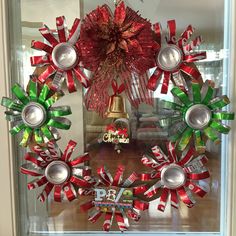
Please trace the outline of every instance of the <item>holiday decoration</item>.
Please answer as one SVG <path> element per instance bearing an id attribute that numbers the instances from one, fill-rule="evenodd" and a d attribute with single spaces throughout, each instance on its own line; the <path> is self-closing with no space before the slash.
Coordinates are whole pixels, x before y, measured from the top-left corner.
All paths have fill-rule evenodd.
<path id="1" fill-rule="evenodd" d="M 108 110 L 106 114 L 105 114 L 107 118 L 128 118 L 128 115 L 125 108 L 125 103 L 123 99 L 120 95 L 124 90 L 125 88 L 124 84 L 121 84 L 118 88 L 118 85 L 116 81 L 114 81 L 116 80 L 112 81 L 112 86 L 114 94 L 110 97 L 109 101 Z"/>
<path id="2" fill-rule="evenodd" d="M 72 160 L 71 161 L 71 156 L 73 152 L 77 142 L 70 140 L 63 154 L 55 142 L 48 142 L 47 149 L 36 146 L 34 148 L 34 153 L 26 153 L 25 159 L 31 163 L 23 164 L 20 171 L 24 174 L 38 178 L 28 183 L 28 189 L 31 190 L 41 186 L 45 185 L 44 189 L 38 197 L 40 201 L 44 202 L 51 192 L 54 191 L 53 195 L 55 201 L 60 202 L 66 197 L 70 201 L 74 200 L 77 196 L 76 187 L 84 187 L 88 188 L 92 185 L 83 178 L 86 176 L 90 176 L 91 172 L 90 167 L 85 165 L 86 161 L 88 161 L 90 156 L 86 153 Z"/>
<path id="3" fill-rule="evenodd" d="M 205 154 L 207 139 L 217 144 L 220 140 L 220 134 L 229 134 L 230 127 L 221 121 L 234 120 L 234 113 L 223 110 L 230 102 L 226 95 L 216 97 L 216 90 L 213 85 L 215 81 L 208 81 L 204 83 L 195 63 L 206 58 L 206 52 L 197 51 L 202 42 L 201 35 L 192 40 L 194 29 L 190 24 L 177 39 L 175 19 L 167 22 L 168 30 L 167 36 L 163 36 L 160 23 L 152 24 L 132 9 L 126 6 L 122 0 L 114 0 L 115 6 L 114 12 L 105 4 L 88 13 L 81 23 L 77 17 L 69 31 L 64 16 L 56 17 L 56 30 L 50 30 L 46 25 L 39 30 L 46 43 L 32 40 L 32 48 L 41 51 L 44 55 L 31 56 L 31 65 L 37 68 L 30 80 L 25 91 L 19 84 L 13 85 L 12 92 L 17 99 L 3 97 L 1 104 L 8 109 L 5 113 L 7 120 L 13 123 L 13 128 L 9 131 L 13 135 L 23 131 L 23 137 L 20 144 L 30 150 L 24 156 L 24 163 L 19 170 L 29 178 L 27 185 L 29 190 L 42 188 L 38 197 L 41 202 L 45 202 L 51 196 L 53 201 L 60 202 L 65 200 L 72 201 L 77 198 L 86 199 L 84 203 L 79 202 L 81 210 L 89 213 L 88 221 L 95 223 L 104 216 L 103 223 L 103 231 L 110 231 L 114 219 L 121 232 L 129 229 L 129 219 L 140 221 L 140 211 L 148 210 L 150 201 L 159 199 L 157 210 L 164 212 L 168 203 L 174 208 L 178 208 L 181 201 L 190 208 L 197 204 L 193 196 L 204 197 L 209 191 L 209 172 L 205 165 L 208 160 Z M 130 143 L 131 134 L 133 139 L 142 140 L 132 144 L 132 149 L 128 150 L 123 161 L 131 169 L 136 161 L 132 155 L 139 151 L 135 145 L 145 146 L 147 139 L 153 141 L 153 136 L 160 140 L 167 132 L 171 142 L 166 143 L 167 154 L 157 145 L 152 148 L 150 153 L 142 156 L 141 162 L 153 171 L 142 173 L 131 172 L 128 178 L 124 178 L 125 167 L 119 164 L 114 175 L 104 166 L 98 168 L 96 176 L 92 175 L 92 169 L 89 165 L 90 158 L 88 153 L 71 158 L 77 143 L 72 140 L 68 142 L 63 153 L 56 143 L 60 137 L 57 129 L 70 129 L 71 121 L 63 117 L 72 114 L 69 106 L 52 107 L 63 95 L 62 88 L 65 80 L 69 93 L 75 92 L 77 80 L 85 88 L 83 102 L 88 110 L 98 112 L 101 117 L 112 119 L 104 132 L 104 125 L 108 122 L 102 122 L 92 115 L 87 122 L 76 119 L 77 123 L 81 122 L 89 134 L 86 141 L 82 140 L 87 148 L 91 148 L 96 135 L 95 143 L 102 143 L 106 150 L 96 148 L 93 153 L 103 159 L 107 162 L 107 156 L 118 156 L 123 146 Z M 161 93 L 167 95 L 171 81 L 175 86 L 171 91 L 175 101 L 161 101 L 156 104 L 158 109 L 138 109 L 141 102 L 154 106 L 153 93 L 161 83 Z M 128 107 L 132 114 L 130 122 L 126 107 L 123 91 L 135 109 Z M 113 145 L 117 155 L 107 154 L 107 150 L 112 149 L 109 145 Z M 165 129 L 158 131 L 157 122 Z M 85 69 L 91 75 L 89 79 L 84 73 Z M 114 157 L 111 161 L 113 167 L 116 166 Z M 149 77 L 150 69 L 154 69 L 153 74 Z M 161 108 L 161 114 L 155 114 Z M 131 152 L 131 156 L 127 162 L 127 157 Z"/>
<path id="4" fill-rule="evenodd" d="M 118 154 L 120 153 L 122 148 L 121 144 L 123 143 L 125 144 L 129 143 L 129 124 L 128 119 L 122 118 L 118 118 L 120 119 L 116 119 L 112 124 L 107 125 L 106 130 L 107 131 L 103 134 L 102 141 L 108 143 L 114 143 L 115 145 L 114 149 L 116 150 Z"/>
<path id="5" fill-rule="evenodd" d="M 88 14 L 85 18 L 81 26 L 80 42 L 81 54 L 81 60 L 86 68 L 95 73 L 91 79 L 91 85 L 86 94 L 85 101 L 86 105 L 89 110 L 94 110 L 103 115 L 106 111 L 108 105 L 109 99 L 108 91 L 112 81 L 118 77 L 124 85 L 126 94 L 133 106 L 137 107 L 142 102 L 152 105 L 152 93 L 146 89 L 148 78 L 146 72 L 148 69 L 154 66 L 154 56 L 156 44 L 153 39 L 152 35 L 151 24 L 130 8 L 125 6 L 124 1 L 116 6 L 114 16 L 107 5 L 99 7 Z"/>
<path id="6" fill-rule="evenodd" d="M 206 148 L 205 143 L 202 138 L 202 135 L 204 135 L 209 139 L 217 143 L 221 142 L 216 132 L 227 134 L 230 130 L 230 127 L 221 123 L 222 120 L 234 120 L 234 113 L 229 113 L 225 111 L 220 111 L 220 109 L 228 105 L 230 102 L 227 96 L 225 95 L 217 97 L 214 94 L 214 88 L 212 88 L 208 82 L 205 82 L 200 90 L 200 84 L 195 83 L 191 83 L 192 91 L 186 92 L 182 91 L 179 87 L 174 87 L 171 91 L 175 98 L 177 98 L 180 103 L 175 102 L 163 101 L 161 106 L 165 109 L 173 110 L 173 114 L 159 121 L 162 127 L 171 127 L 170 129 L 171 135 L 170 140 L 178 142 L 178 149 L 183 151 L 190 142 L 192 137 L 194 136 L 195 145 L 196 151 L 204 152 Z"/>
<path id="7" fill-rule="evenodd" d="M 76 91 L 75 80 L 76 78 L 86 89 L 89 85 L 89 81 L 84 74 L 81 69 L 80 62 L 80 51 L 78 43 L 79 35 L 79 29 L 80 19 L 76 18 L 70 31 L 68 30 L 66 25 L 64 15 L 56 18 L 57 31 L 55 33 L 51 31 L 46 25 L 39 30 L 42 35 L 50 44 L 50 46 L 42 42 L 38 41 L 32 41 L 32 48 L 46 52 L 46 54 L 42 56 L 35 56 L 31 57 L 31 66 L 47 66 L 47 69 L 39 76 L 38 80 L 43 84 L 53 74 L 53 78 L 52 87 L 53 89 L 60 90 L 65 76 L 66 78 L 67 86 L 70 93 Z M 55 34 L 59 35 L 57 40 L 57 38 Z"/>
<path id="8" fill-rule="evenodd" d="M 15 84 L 12 88 L 13 93 L 17 99 L 12 99 L 5 97 L 2 98 L 1 104 L 11 111 L 5 111 L 6 119 L 10 121 L 15 125 L 10 131 L 13 136 L 23 130 L 23 138 L 20 144 L 23 146 L 27 146 L 32 138 L 38 143 L 42 143 L 52 139 L 58 139 L 59 135 L 56 128 L 63 129 L 69 129 L 72 123 L 67 119 L 61 116 L 71 115 L 71 111 L 69 106 L 64 106 L 52 107 L 52 105 L 64 95 L 62 92 L 57 92 L 52 95 L 49 95 L 50 90 L 48 86 L 44 85 L 41 90 L 37 86 L 38 84 L 31 79 L 29 83 L 29 90 L 27 94 L 19 84 Z"/>
<path id="9" fill-rule="evenodd" d="M 167 145 L 168 155 L 165 155 L 161 149 L 157 146 L 152 147 L 152 152 L 154 157 L 147 155 L 143 155 L 142 162 L 145 166 L 153 168 L 153 172 L 149 175 L 151 180 L 157 179 L 157 182 L 146 191 L 144 195 L 149 198 L 155 197 L 161 191 L 160 202 L 159 200 L 158 210 L 164 211 L 170 195 L 171 206 L 177 208 L 178 208 L 179 204 L 179 199 L 189 207 L 193 207 L 196 202 L 195 201 L 192 195 L 192 192 L 203 198 L 208 191 L 209 187 L 205 181 L 205 186 L 198 181 L 208 178 L 210 176 L 208 171 L 204 165 L 207 161 L 207 157 L 205 155 L 201 155 L 195 158 L 193 157 L 195 149 L 191 148 L 185 151 L 179 159 L 175 152 L 175 148 L 173 143 L 169 142 Z M 147 180 L 145 173 L 145 180 Z"/>
<path id="10" fill-rule="evenodd" d="M 135 195 L 136 193 L 135 188 L 131 188 L 135 181 L 139 179 L 136 173 L 132 173 L 126 180 L 122 181 L 123 174 L 124 170 L 124 166 L 118 166 L 114 179 L 108 170 L 104 167 L 99 168 L 97 172 L 99 177 L 99 180 L 90 179 L 89 183 L 93 182 L 94 186 L 94 190 L 88 189 L 80 189 L 79 192 L 82 195 L 92 195 L 94 199 L 81 205 L 81 210 L 86 211 L 95 208 L 94 210 L 90 212 L 89 221 L 94 223 L 100 218 L 103 213 L 105 214 L 105 220 L 102 228 L 106 231 L 110 230 L 112 223 L 114 217 L 117 222 L 119 228 L 122 232 L 128 229 L 129 225 L 128 218 L 130 218 L 136 221 L 140 220 L 139 210 L 144 210 L 148 209 L 149 204 L 145 202 L 138 200 Z"/>
<path id="11" fill-rule="evenodd" d="M 107 132 L 103 135 L 103 140 L 104 142 L 119 143 L 129 143 L 129 137 L 127 128 L 116 128 L 115 124 L 111 124 L 106 127 Z"/>
<path id="12" fill-rule="evenodd" d="M 176 24 L 175 20 L 171 20 L 167 22 L 168 28 L 168 35 L 165 39 L 165 43 L 162 39 L 161 26 L 159 22 L 154 25 L 154 31 L 156 35 L 158 44 L 162 46 L 158 50 L 156 56 L 156 68 L 154 72 L 150 78 L 148 82 L 148 89 L 155 91 L 163 76 L 163 79 L 161 93 L 166 94 L 168 91 L 169 82 L 171 78 L 175 85 L 183 89 L 187 89 L 186 83 L 182 75 L 182 73 L 186 74 L 191 78 L 193 82 L 201 82 L 201 75 L 197 69 L 190 64 L 192 63 L 206 58 L 206 52 L 193 52 L 194 49 L 201 44 L 202 40 L 200 36 L 196 37 L 193 41 L 189 41 L 194 31 L 194 29 L 190 24 L 181 35 L 179 39 L 176 38 Z"/>

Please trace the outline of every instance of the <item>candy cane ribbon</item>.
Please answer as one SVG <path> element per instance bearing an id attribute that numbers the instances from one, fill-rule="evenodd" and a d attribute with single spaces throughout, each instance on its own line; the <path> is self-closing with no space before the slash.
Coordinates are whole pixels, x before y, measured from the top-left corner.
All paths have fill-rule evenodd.
<path id="1" fill-rule="evenodd" d="M 160 200 L 158 206 L 158 210 L 162 211 L 163 213 L 166 207 L 166 204 L 168 199 L 169 193 L 169 189 L 165 188 L 163 188 L 162 193 L 160 197 Z"/>
<path id="2" fill-rule="evenodd" d="M 193 207 L 196 202 L 193 198 L 191 192 L 187 190 L 183 187 L 182 187 L 177 190 L 177 191 L 181 199 L 189 208 Z"/>
<path id="3" fill-rule="evenodd" d="M 98 168 L 97 172 L 99 177 L 103 183 L 107 186 L 111 185 L 111 184 L 113 181 L 113 179 L 111 175 L 106 169 L 105 167 L 101 167 L 99 168 Z"/>
<path id="4" fill-rule="evenodd" d="M 176 41 L 176 24 L 175 20 L 171 20 L 167 22 L 168 34 L 168 38 L 166 38 L 167 42 L 170 43 L 175 43 Z"/>
<path id="5" fill-rule="evenodd" d="M 116 171 L 116 173 L 112 183 L 113 186 L 119 186 L 121 184 L 124 171 L 125 167 L 121 165 L 119 165 Z"/>
<path id="6" fill-rule="evenodd" d="M 98 210 L 97 210 L 91 214 L 88 219 L 90 222 L 95 223 L 100 217 L 103 213 L 102 211 Z"/>
<path id="7" fill-rule="evenodd" d="M 139 179 L 138 175 L 134 172 L 123 182 L 122 187 L 130 187 L 135 181 Z"/>
<path id="8" fill-rule="evenodd" d="M 46 177 L 44 175 L 42 178 L 38 179 L 38 178 L 28 183 L 27 186 L 28 190 L 31 190 L 41 186 L 47 183 L 48 181 Z"/>
<path id="9" fill-rule="evenodd" d="M 148 209 L 149 207 L 149 203 L 138 200 L 134 200 L 133 203 L 133 207 L 134 209 L 143 211 Z"/>
<path id="10" fill-rule="evenodd" d="M 94 205 L 93 201 L 88 201 L 90 202 L 82 203 L 84 204 L 80 205 L 80 209 L 83 211 L 87 211 L 92 208 L 94 207 Z"/>
<path id="11" fill-rule="evenodd" d="M 156 158 L 158 162 L 162 162 L 163 161 L 168 160 L 167 156 L 166 156 L 162 150 L 161 150 L 159 146 L 155 146 L 151 148 L 152 152 L 155 156 L 155 158 Z"/>
<path id="12" fill-rule="evenodd" d="M 105 216 L 105 220 L 103 224 L 103 230 L 108 232 L 110 230 L 112 223 L 114 214 L 114 210 L 111 214 L 111 212 L 106 212 Z"/>
<path id="13" fill-rule="evenodd" d="M 161 181 L 158 181 L 158 182 L 147 190 L 144 194 L 147 198 L 151 198 L 155 195 L 156 195 L 158 191 L 161 187 L 162 186 Z"/>
<path id="14" fill-rule="evenodd" d="M 66 147 L 66 148 L 61 158 L 61 160 L 66 161 L 68 161 L 70 158 L 73 152 L 75 147 L 76 147 L 77 143 L 75 141 L 71 140 L 70 140 Z"/>
<path id="15" fill-rule="evenodd" d="M 76 166 L 89 160 L 90 158 L 89 153 L 87 153 L 83 154 L 83 155 L 76 158 L 71 161 L 69 161 L 69 164 L 74 167 L 75 166 Z"/>
<path id="16" fill-rule="evenodd" d="M 45 201 L 50 193 L 54 186 L 53 184 L 48 182 L 45 187 L 43 191 L 38 197 L 38 198 L 41 202 L 45 202 Z"/>
<path id="17" fill-rule="evenodd" d="M 151 76 L 149 80 L 148 81 L 147 88 L 150 90 L 155 91 L 158 85 L 158 82 L 160 82 L 160 79 L 163 72 L 161 69 L 157 68 L 156 68 L 154 72 Z"/>
<path id="18" fill-rule="evenodd" d="M 126 231 L 128 228 L 129 227 L 128 220 L 123 211 L 119 212 L 116 212 L 115 215 L 116 220 L 119 228 L 121 232 Z"/>
<path id="19" fill-rule="evenodd" d="M 35 166 L 31 163 L 27 163 L 22 165 L 20 171 L 21 169 L 21 173 L 32 176 L 40 176 L 44 175 L 42 174 L 40 169 L 35 168 Z"/>

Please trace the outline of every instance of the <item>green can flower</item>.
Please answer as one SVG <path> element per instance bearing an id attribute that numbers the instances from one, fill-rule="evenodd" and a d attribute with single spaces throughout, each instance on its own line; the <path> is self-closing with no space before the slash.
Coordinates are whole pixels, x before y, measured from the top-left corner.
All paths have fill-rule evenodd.
<path id="1" fill-rule="evenodd" d="M 215 96 L 216 90 L 207 83 L 206 81 L 202 86 L 196 83 L 191 83 L 191 89 L 187 92 L 182 91 L 179 87 L 174 87 L 171 92 L 178 102 L 161 101 L 161 107 L 168 110 L 172 111 L 172 113 L 160 120 L 160 126 L 168 128 L 169 126 L 170 134 L 170 140 L 177 143 L 177 147 L 182 152 L 193 139 L 197 151 L 202 152 L 206 151 L 206 145 L 202 137 L 205 136 L 212 141 L 217 144 L 220 142 L 218 133 L 229 134 L 230 128 L 228 125 L 222 124 L 222 120 L 233 120 L 235 114 L 220 110 L 230 103 L 229 99 L 226 95 L 220 96 Z"/>
<path id="2" fill-rule="evenodd" d="M 13 99 L 5 97 L 2 98 L 1 105 L 9 109 L 9 110 L 5 112 L 5 116 L 8 121 L 12 122 L 13 127 L 10 131 L 11 135 L 15 135 L 23 130 L 23 136 L 20 145 L 24 146 L 28 146 L 28 145 L 32 139 L 36 141 L 36 143 L 43 143 L 53 139 L 58 139 L 59 135 L 57 129 L 64 129 L 66 130 L 70 128 L 71 124 L 70 120 L 61 116 L 66 116 L 71 114 L 71 110 L 69 106 L 64 106 L 52 107 L 53 104 L 61 98 L 64 94 L 62 91 L 56 92 L 51 95 L 49 87 L 45 84 L 42 89 L 38 88 L 38 84 L 31 79 L 29 83 L 28 91 L 26 93 L 20 85 L 16 83 L 12 88 L 12 93 L 15 95 L 16 99 Z"/>

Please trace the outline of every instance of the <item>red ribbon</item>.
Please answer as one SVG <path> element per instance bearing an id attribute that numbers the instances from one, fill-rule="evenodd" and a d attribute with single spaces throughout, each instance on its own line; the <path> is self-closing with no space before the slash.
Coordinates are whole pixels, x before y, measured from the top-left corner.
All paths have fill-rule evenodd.
<path id="1" fill-rule="evenodd" d="M 64 193 L 65 193 L 68 200 L 71 201 L 75 199 L 76 197 L 76 193 L 74 189 L 73 185 L 72 185 L 69 183 L 65 184 L 63 187 Z"/>
<path id="2" fill-rule="evenodd" d="M 112 85 L 113 92 L 114 92 L 113 96 L 120 94 L 125 90 L 125 86 L 123 82 L 119 87 L 116 80 L 113 80 L 111 85 Z"/>
<path id="3" fill-rule="evenodd" d="M 124 166 L 120 165 L 119 165 L 116 171 L 115 177 L 114 177 L 112 185 L 115 186 L 119 186 L 121 183 L 123 175 L 125 168 Z"/>
<path id="4" fill-rule="evenodd" d="M 164 188 L 161 195 L 160 200 L 160 202 L 158 206 L 158 210 L 162 211 L 163 212 L 164 212 L 168 198 L 169 194 L 169 189 L 165 188 Z"/>
<path id="5" fill-rule="evenodd" d="M 149 203 L 138 200 L 134 200 L 133 205 L 134 208 L 138 210 L 142 210 L 143 211 L 148 209 L 149 207 Z"/>
<path id="6" fill-rule="evenodd" d="M 61 160 L 66 161 L 68 161 L 70 158 L 73 152 L 75 147 L 77 144 L 77 143 L 72 140 L 70 140 L 69 143 L 68 143 L 66 148 L 61 158 Z"/>

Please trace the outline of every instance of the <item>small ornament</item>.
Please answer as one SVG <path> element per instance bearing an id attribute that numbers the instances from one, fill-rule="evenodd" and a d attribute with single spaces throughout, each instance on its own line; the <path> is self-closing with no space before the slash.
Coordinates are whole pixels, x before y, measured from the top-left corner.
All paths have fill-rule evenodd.
<path id="1" fill-rule="evenodd" d="M 103 134 L 103 139 L 102 137 L 103 142 L 116 144 L 114 148 L 116 152 L 117 151 L 118 155 L 120 153 L 122 148 L 121 144 L 123 143 L 125 144 L 129 143 L 129 124 L 127 119 L 123 118 L 119 118 L 114 121 L 114 123 L 107 125 L 106 129 L 106 133 Z"/>
<path id="2" fill-rule="evenodd" d="M 128 118 L 128 115 L 126 111 L 124 99 L 119 95 L 124 91 L 125 87 L 124 84 L 121 84 L 118 88 L 118 85 L 116 81 L 115 80 L 112 82 L 112 86 L 114 94 L 110 97 L 109 102 L 107 113 L 104 115 L 108 118 Z"/>
<path id="3" fill-rule="evenodd" d="M 202 139 L 202 135 L 204 135 L 209 139 L 216 143 L 216 144 L 220 142 L 220 139 L 215 131 L 220 132 L 218 133 L 228 134 L 230 130 L 230 127 L 221 123 L 222 120 L 234 120 L 234 113 L 229 113 L 225 111 L 220 111 L 220 109 L 228 105 L 230 102 L 227 96 L 225 95 L 218 97 L 214 97 L 215 89 L 210 86 L 206 81 L 200 90 L 200 84 L 193 83 L 191 84 L 192 92 L 183 92 L 179 87 L 174 87 L 171 91 L 174 96 L 179 100 L 179 103 L 175 103 L 167 101 L 162 101 L 161 107 L 165 108 L 163 109 L 173 110 L 173 114 L 170 116 L 160 120 L 160 125 L 163 127 L 171 127 L 170 129 L 171 135 L 170 139 L 174 142 L 178 142 L 177 146 L 179 150 L 183 151 L 190 142 L 192 137 L 194 137 L 195 145 L 196 150 L 200 152 L 204 152 L 206 148 L 205 142 Z"/>
<path id="4" fill-rule="evenodd" d="M 207 161 L 207 157 L 205 155 L 201 155 L 195 158 L 194 157 L 195 148 L 191 148 L 185 151 L 179 159 L 175 152 L 175 148 L 173 143 L 169 142 L 167 145 L 168 155 L 165 155 L 162 150 L 157 146 L 153 146 L 152 151 L 154 157 L 150 157 L 149 155 L 144 155 L 141 161 L 144 165 L 153 169 L 153 172 L 149 174 L 142 174 L 142 179 L 146 181 L 147 180 L 158 180 L 155 184 L 145 191 L 144 194 L 147 198 L 151 198 L 156 196 L 161 191 L 160 201 L 158 206 L 158 210 L 162 211 L 166 210 L 165 209 L 170 195 L 171 206 L 177 208 L 178 208 L 179 204 L 179 200 L 183 201 L 189 208 L 193 207 L 196 202 L 192 196 L 192 192 L 196 194 L 201 197 L 203 197 L 208 193 L 209 187 L 207 183 L 202 184 L 198 181 L 209 178 L 210 174 L 204 165 Z"/>
<path id="5" fill-rule="evenodd" d="M 61 152 L 56 143 L 50 141 L 47 145 L 47 149 L 43 149 L 39 146 L 34 147 L 34 153 L 26 153 L 25 159 L 31 163 L 23 164 L 21 170 L 22 173 L 30 176 L 39 177 L 28 184 L 28 189 L 31 190 L 41 186 L 45 185 L 44 189 L 38 198 L 40 201 L 44 202 L 51 192 L 54 191 L 53 195 L 55 201 L 60 202 L 66 197 L 70 201 L 74 200 L 77 196 L 76 187 L 84 187 L 88 188 L 92 185 L 83 178 L 91 175 L 91 171 L 90 167 L 86 166 L 85 162 L 89 160 L 89 155 L 86 153 L 72 160 L 71 161 L 71 156 L 73 152 L 76 145 L 74 141 L 70 140 L 63 154 Z"/>
<path id="6" fill-rule="evenodd" d="M 201 44 L 202 40 L 201 36 L 199 36 L 192 41 L 189 41 L 194 31 L 194 29 L 190 24 L 186 29 L 181 35 L 179 39 L 176 38 L 176 25 L 175 20 L 171 20 L 167 22 L 168 28 L 168 37 L 165 38 L 165 42 L 162 42 L 162 37 L 161 26 L 159 22 L 154 25 L 154 31 L 157 37 L 158 43 L 162 46 L 158 49 L 156 57 L 156 68 L 153 74 L 150 78 L 148 82 L 148 89 L 155 91 L 163 76 L 163 81 L 161 91 L 162 94 L 166 94 L 168 91 L 168 87 L 171 78 L 175 85 L 183 89 L 187 89 L 187 86 L 182 74 L 183 73 L 187 75 L 191 78 L 193 82 L 201 81 L 201 76 L 198 70 L 191 66 L 191 63 L 201 60 L 206 58 L 206 52 L 193 52 L 194 49 Z"/>
<path id="7" fill-rule="evenodd" d="M 146 87 L 148 80 L 146 71 L 155 65 L 154 58 L 156 44 L 152 36 L 151 24 L 147 20 L 143 18 L 130 8 L 125 6 L 124 2 L 117 4 L 113 15 L 107 4 L 99 7 L 88 14 L 85 18 L 81 26 L 80 44 L 82 61 L 86 68 L 94 72 L 91 82 L 91 86 L 87 92 L 85 98 L 86 107 L 91 110 L 94 110 L 102 114 L 106 112 L 109 100 L 108 90 L 113 80 L 119 76 L 121 83 L 124 83 L 126 93 L 128 98 L 133 106 L 137 107 L 140 103 L 144 102 L 148 104 L 152 104 L 152 93 Z"/>
<path id="8" fill-rule="evenodd" d="M 39 76 L 38 80 L 43 84 L 51 75 L 55 75 L 54 76 L 52 84 L 52 88 L 56 90 L 60 90 L 63 80 L 66 75 L 67 86 L 70 93 L 76 91 L 75 80 L 76 78 L 86 88 L 90 85 L 88 80 L 82 71 L 80 65 L 80 51 L 78 43 L 80 27 L 79 28 L 80 19 L 76 18 L 70 32 L 67 28 L 64 15 L 56 18 L 58 40 L 54 34 L 46 25 L 39 30 L 42 35 L 50 44 L 50 46 L 39 41 L 32 41 L 32 48 L 46 52 L 46 55 L 40 56 L 35 56 L 31 57 L 31 66 L 43 66 L 47 65 L 47 69 Z"/>
<path id="9" fill-rule="evenodd" d="M 64 95 L 62 92 L 57 92 L 52 95 L 49 95 L 50 89 L 45 83 L 41 90 L 37 87 L 38 84 L 31 79 L 29 83 L 29 90 L 27 94 L 19 84 L 15 84 L 12 88 L 13 93 L 17 99 L 15 100 L 5 97 L 2 98 L 1 104 L 11 110 L 5 112 L 6 118 L 7 120 L 12 122 L 15 126 L 9 131 L 13 136 L 23 130 L 23 138 L 20 144 L 23 146 L 27 146 L 32 140 L 32 137 L 39 144 L 47 141 L 53 139 L 59 139 L 59 135 L 56 128 L 63 129 L 69 129 L 72 123 L 67 119 L 61 116 L 71 115 L 71 111 L 69 106 L 52 107 L 52 105 Z"/>
<path id="10" fill-rule="evenodd" d="M 103 142 L 107 142 L 116 143 L 116 142 L 121 143 L 129 143 L 129 139 L 128 130 L 127 128 L 116 128 L 116 125 L 114 124 L 109 124 L 106 129 L 107 131 L 103 136 Z"/>
<path id="11" fill-rule="evenodd" d="M 138 200 L 136 196 L 136 188 L 131 187 L 134 183 L 139 178 L 135 172 L 130 175 L 126 180 L 122 181 L 123 174 L 124 170 L 124 166 L 118 166 L 114 179 L 108 170 L 104 167 L 99 168 L 97 172 L 100 179 L 91 179 L 89 182 L 94 184 L 94 189 L 80 189 L 79 192 L 82 195 L 93 196 L 93 200 L 92 200 L 81 205 L 81 209 L 84 211 L 88 211 L 93 208 L 96 208 L 90 212 L 89 221 L 95 223 L 100 217 L 104 212 L 105 216 L 105 220 L 103 226 L 103 230 L 109 231 L 111 227 L 113 219 L 115 218 L 117 222 L 119 228 L 122 232 L 127 230 L 129 226 L 128 218 L 138 221 L 140 218 L 139 210 L 144 210 L 148 209 L 149 203 Z"/>

